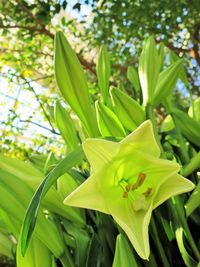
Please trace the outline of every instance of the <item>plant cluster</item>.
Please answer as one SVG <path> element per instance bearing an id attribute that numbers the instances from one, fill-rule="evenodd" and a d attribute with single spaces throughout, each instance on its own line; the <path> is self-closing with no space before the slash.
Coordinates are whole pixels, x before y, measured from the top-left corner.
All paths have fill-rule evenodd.
<path id="1" fill-rule="evenodd" d="M 199 116 L 200 100 L 191 101 L 191 106 L 187 114 L 173 97 L 173 90 L 179 78 L 184 83 L 188 83 L 182 60 L 171 52 L 165 53 L 163 43 L 157 45 L 153 37 L 147 39 L 139 59 L 138 69 L 128 66 L 127 76 L 131 84 L 131 91 L 127 91 L 111 81 L 110 55 L 104 45 L 99 52 L 96 68 L 98 87 L 92 91 L 92 85 L 88 83 L 86 75 L 75 53 L 62 32 L 57 32 L 55 39 L 55 75 L 57 84 L 63 98 L 56 101 L 54 108 L 54 121 L 66 144 L 67 150 L 63 158 L 51 152 L 48 157 L 40 156 L 30 163 L 0 155 L 0 253 L 16 261 L 18 267 L 57 267 L 61 266 L 66 267 L 98 267 L 150 266 L 148 267 L 195 266 L 200 262 L 199 242 L 200 238 L 198 229 L 200 220 L 199 209 L 200 200 L 198 171 L 200 164 L 200 120 Z"/>

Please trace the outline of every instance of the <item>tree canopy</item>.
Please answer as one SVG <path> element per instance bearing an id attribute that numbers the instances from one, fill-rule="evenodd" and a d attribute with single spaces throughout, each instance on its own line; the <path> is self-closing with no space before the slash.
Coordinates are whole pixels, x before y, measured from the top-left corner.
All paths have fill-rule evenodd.
<path id="1" fill-rule="evenodd" d="M 39 112 L 46 122 L 46 128 L 53 134 L 52 139 L 56 132 L 56 128 L 52 119 L 54 100 L 58 93 L 55 82 L 53 65 L 54 37 L 57 30 L 61 30 L 65 32 L 76 51 L 80 62 L 87 71 L 88 77 L 91 82 L 91 90 L 93 90 L 92 84 L 97 82 L 95 64 L 99 47 L 103 43 L 107 46 L 111 60 L 111 82 L 115 87 L 121 86 L 121 80 L 128 91 L 130 87 L 126 74 L 128 66 L 138 66 L 138 57 L 142 49 L 143 42 L 148 36 L 153 35 L 157 43 L 162 43 L 177 55 L 183 57 L 188 80 L 187 88 L 194 97 L 199 95 L 200 49 L 199 45 L 200 25 L 200 6 L 198 1 L 158 1 L 154 0 L 148 1 L 94 1 L 59 1 L 53 0 L 49 1 L 37 0 L 32 1 L 16 0 L 2 0 L 0 4 L 0 29 L 1 33 L 0 42 L 0 59 L 1 77 L 7 78 L 13 86 L 20 86 L 21 90 L 30 90 L 38 104 L 37 114 Z M 10 131 L 12 132 L 12 121 L 19 115 L 11 109 L 12 113 L 7 123 L 11 125 Z M 22 127 L 27 128 L 32 123 L 36 123 L 31 116 Z M 32 81 L 41 86 L 39 93 L 34 87 Z M 42 144 L 45 137 L 40 136 Z M 179 92 L 183 98 L 185 93 Z"/>

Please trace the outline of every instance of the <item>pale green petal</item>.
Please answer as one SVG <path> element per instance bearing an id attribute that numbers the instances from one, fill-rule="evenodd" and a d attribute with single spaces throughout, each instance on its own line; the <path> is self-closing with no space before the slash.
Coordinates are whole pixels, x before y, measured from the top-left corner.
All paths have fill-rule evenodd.
<path id="1" fill-rule="evenodd" d="M 148 259 L 149 258 L 150 250 L 149 246 L 148 227 L 150 221 L 152 210 L 151 204 L 148 209 L 149 210 L 143 210 L 135 212 L 133 209 L 130 201 L 126 199 L 124 199 L 120 195 L 118 200 L 117 198 L 115 202 L 110 205 L 109 206 L 110 212 L 114 219 L 125 232 L 139 256 L 144 259 Z"/>
<path id="2" fill-rule="evenodd" d="M 106 164 L 111 161 L 117 153 L 119 149 L 119 144 L 114 142 L 102 140 L 100 139 L 87 139 L 82 145 L 87 158 L 92 166 L 93 170 L 96 171 L 102 168 Z"/>
<path id="3" fill-rule="evenodd" d="M 141 151 L 152 155 L 156 157 L 159 157 L 160 153 L 160 150 L 158 145 L 155 139 L 153 129 L 152 123 L 148 120 L 143 123 L 134 131 L 125 138 L 119 143 L 124 144 L 130 144 L 136 148 L 136 149 L 141 150 Z"/>
<path id="4" fill-rule="evenodd" d="M 180 170 L 180 166 L 175 162 L 163 159 L 160 159 L 146 153 L 144 153 L 135 149 L 130 145 L 123 145 L 119 153 L 121 157 L 121 162 L 118 167 L 118 172 L 118 176 L 125 177 L 131 179 L 132 183 L 136 182 L 139 173 L 145 173 L 146 175 L 145 183 L 147 183 L 147 186 L 153 187 L 157 187 L 164 182 L 166 178 L 170 175 L 175 174 Z M 120 163 L 120 158 L 119 161 Z"/>
<path id="5" fill-rule="evenodd" d="M 82 184 L 74 191 L 68 196 L 64 199 L 64 204 L 71 206 L 96 210 L 106 213 L 109 213 L 107 208 L 106 207 L 105 199 L 104 199 L 103 195 L 100 190 L 100 182 L 99 184 L 100 177 L 96 177 L 94 174 L 93 176 L 91 176 Z"/>
<path id="6" fill-rule="evenodd" d="M 173 196 L 186 192 L 191 191 L 195 186 L 192 182 L 178 174 L 168 177 L 168 179 L 163 183 L 162 183 L 154 199 L 153 208 L 154 209 L 168 199 Z"/>

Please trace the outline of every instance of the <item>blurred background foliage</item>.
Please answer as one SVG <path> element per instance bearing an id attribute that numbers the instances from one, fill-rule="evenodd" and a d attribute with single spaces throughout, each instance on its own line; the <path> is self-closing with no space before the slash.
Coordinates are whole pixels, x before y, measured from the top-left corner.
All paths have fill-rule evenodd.
<path id="1" fill-rule="evenodd" d="M 186 88 L 180 81 L 177 85 L 176 95 L 178 100 L 185 105 L 186 110 L 190 104 L 187 97 L 189 93 L 194 98 L 200 95 L 199 85 L 200 81 L 200 8 L 199 1 L 152 0 L 148 1 L 140 0 L 128 0 L 124 1 L 118 0 L 106 1 L 84 0 L 80 1 L 74 0 L 66 1 L 60 0 L 0 0 L 0 99 L 0 131 L 1 135 L 0 144 L 0 152 L 23 159 L 30 158 L 34 154 L 48 153 L 52 151 L 59 155 L 65 152 L 65 146 L 55 125 L 53 113 L 55 99 L 60 98 L 55 82 L 53 66 L 54 33 L 59 29 L 65 32 L 71 44 L 75 50 L 88 76 L 91 92 L 95 95 L 96 91 L 95 86 L 97 82 L 95 67 L 99 46 L 103 43 L 107 46 L 111 56 L 112 67 L 111 72 L 111 84 L 129 91 L 131 86 L 126 74 L 128 66 L 136 66 L 145 38 L 153 34 L 157 43 L 163 42 L 165 46 L 184 59 L 184 63 L 189 83 Z"/>

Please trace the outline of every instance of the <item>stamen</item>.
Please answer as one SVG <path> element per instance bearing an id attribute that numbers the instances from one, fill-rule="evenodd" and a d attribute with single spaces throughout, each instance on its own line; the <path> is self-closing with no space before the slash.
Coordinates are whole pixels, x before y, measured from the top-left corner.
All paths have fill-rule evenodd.
<path id="1" fill-rule="evenodd" d="M 146 197 L 150 196 L 150 195 L 152 192 L 152 188 L 148 187 L 147 190 L 142 194 Z"/>
<path id="2" fill-rule="evenodd" d="M 131 185 L 129 184 L 128 183 L 125 187 L 126 192 L 129 192 L 131 189 Z"/>
<path id="3" fill-rule="evenodd" d="M 137 179 L 138 185 L 139 186 L 141 186 L 143 183 L 146 177 L 146 174 L 144 173 L 140 173 L 138 176 L 138 181 Z"/>
<path id="4" fill-rule="evenodd" d="M 134 190 L 141 186 L 143 183 L 146 177 L 146 174 L 144 173 L 139 173 L 136 183 L 132 185 L 132 190 Z"/>

